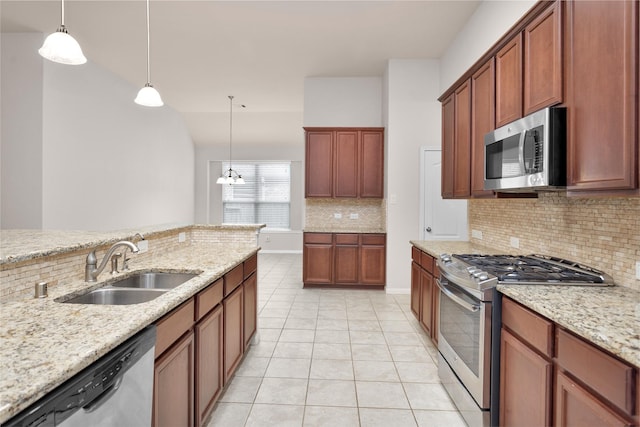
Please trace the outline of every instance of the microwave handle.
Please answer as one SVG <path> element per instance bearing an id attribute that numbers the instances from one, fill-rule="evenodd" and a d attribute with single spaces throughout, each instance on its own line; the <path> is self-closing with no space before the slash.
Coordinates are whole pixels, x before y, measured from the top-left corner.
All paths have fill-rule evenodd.
<path id="1" fill-rule="evenodd" d="M 436 282 L 439 289 L 448 297 L 457 304 L 469 311 L 476 312 L 480 309 L 480 305 L 474 304 L 468 302 L 463 299 L 463 294 L 443 284 L 440 279 L 437 279 Z"/>
<path id="2" fill-rule="evenodd" d="M 518 152 L 519 162 L 520 168 L 522 169 L 521 172 L 524 173 L 525 171 L 525 166 L 524 151 L 526 138 L 527 130 L 522 130 L 519 135 L 519 143 L 518 148 L 519 148 Z"/>

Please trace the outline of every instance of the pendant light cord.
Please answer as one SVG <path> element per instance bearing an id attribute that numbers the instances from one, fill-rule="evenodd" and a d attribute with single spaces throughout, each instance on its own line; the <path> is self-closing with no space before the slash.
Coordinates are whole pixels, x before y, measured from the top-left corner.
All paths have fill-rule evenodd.
<path id="1" fill-rule="evenodd" d="M 149 8 L 149 4 L 150 0 L 146 0 L 146 12 L 147 34 L 147 84 L 150 84 L 151 79 L 150 78 L 150 29 Z"/>
<path id="2" fill-rule="evenodd" d="M 232 165 L 232 104 L 234 96 L 228 96 L 230 100 L 230 133 L 229 162 L 229 174 L 231 177 Z"/>
<path id="3" fill-rule="evenodd" d="M 64 19 L 65 15 L 64 4 L 64 0 L 61 0 L 61 27 L 64 28 Z"/>

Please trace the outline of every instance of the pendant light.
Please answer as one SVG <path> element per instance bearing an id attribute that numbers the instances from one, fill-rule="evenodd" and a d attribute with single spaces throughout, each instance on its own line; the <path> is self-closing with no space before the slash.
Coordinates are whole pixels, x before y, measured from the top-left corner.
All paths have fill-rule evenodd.
<path id="1" fill-rule="evenodd" d="M 229 169 L 222 173 L 222 175 L 217 179 L 216 184 L 226 184 L 230 185 L 239 184 L 245 184 L 244 180 L 240 174 L 232 168 L 232 126 L 233 96 L 228 96 L 230 103 L 230 120 L 229 143 Z"/>
<path id="2" fill-rule="evenodd" d="M 42 46 L 38 51 L 41 56 L 54 62 L 70 65 L 80 65 L 86 63 L 87 61 L 78 42 L 71 36 L 69 35 L 64 23 L 65 12 L 64 11 L 64 0 L 61 0 L 61 24 L 57 31 L 49 35 L 45 40 Z"/>
<path id="3" fill-rule="evenodd" d="M 149 0 L 146 1 L 147 48 L 147 56 L 146 60 L 147 66 L 147 82 L 143 88 L 138 93 L 134 102 L 140 105 L 151 107 L 159 107 L 164 105 L 159 93 L 150 82 L 150 33 L 149 10 Z"/>

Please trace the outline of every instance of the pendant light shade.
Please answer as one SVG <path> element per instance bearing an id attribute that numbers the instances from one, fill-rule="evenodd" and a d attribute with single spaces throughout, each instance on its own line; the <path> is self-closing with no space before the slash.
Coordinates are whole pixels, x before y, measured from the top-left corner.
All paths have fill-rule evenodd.
<path id="1" fill-rule="evenodd" d="M 150 107 L 159 107 L 164 105 L 164 104 L 159 93 L 150 82 L 150 33 L 149 10 L 149 0 L 146 0 L 146 17 L 147 39 L 147 56 L 146 60 L 147 68 L 147 82 L 143 88 L 138 93 L 134 101 L 137 104 Z"/>
<path id="2" fill-rule="evenodd" d="M 223 172 L 216 182 L 217 184 L 238 185 L 245 184 L 244 180 L 240 174 L 232 168 L 232 124 L 233 100 L 234 96 L 228 96 L 230 103 L 230 120 L 229 143 L 229 169 Z"/>
<path id="3" fill-rule="evenodd" d="M 45 40 L 42 46 L 38 51 L 41 56 L 54 62 L 70 65 L 80 65 L 86 63 L 87 61 L 78 42 L 69 34 L 64 24 L 64 0 L 61 0 L 61 24 L 57 31 L 49 35 Z"/>

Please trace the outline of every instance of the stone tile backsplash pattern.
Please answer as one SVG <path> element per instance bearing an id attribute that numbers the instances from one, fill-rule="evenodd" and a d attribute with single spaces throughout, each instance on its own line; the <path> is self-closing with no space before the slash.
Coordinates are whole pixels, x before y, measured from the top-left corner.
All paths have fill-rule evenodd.
<path id="1" fill-rule="evenodd" d="M 386 207 L 384 199 L 330 199 L 306 198 L 305 221 L 305 231 L 328 231 L 339 232 L 343 231 L 352 232 L 385 232 L 386 228 Z M 353 213 L 358 213 L 358 219 L 351 219 L 349 215 Z M 340 213 L 343 217 L 339 219 L 334 217 L 334 213 Z"/>
<path id="2" fill-rule="evenodd" d="M 640 198 L 569 198 L 563 193 L 540 193 L 539 199 L 469 199 L 469 229 L 483 232 L 483 240 L 470 237 L 471 242 L 511 253 L 537 253 L 562 257 L 600 269 L 612 276 L 618 285 L 640 290 L 640 280 L 635 278 L 635 263 L 640 260 Z M 519 250 L 510 246 L 510 237 L 519 238 Z"/>

